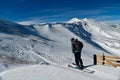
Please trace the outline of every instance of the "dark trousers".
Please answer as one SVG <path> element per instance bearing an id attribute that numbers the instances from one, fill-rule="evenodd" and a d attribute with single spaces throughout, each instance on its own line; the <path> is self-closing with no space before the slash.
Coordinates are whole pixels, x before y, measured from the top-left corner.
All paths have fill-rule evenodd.
<path id="1" fill-rule="evenodd" d="M 76 52 L 74 53 L 75 61 L 76 65 L 79 66 L 79 64 L 82 68 L 83 66 L 83 62 L 81 56 L 81 52 Z"/>

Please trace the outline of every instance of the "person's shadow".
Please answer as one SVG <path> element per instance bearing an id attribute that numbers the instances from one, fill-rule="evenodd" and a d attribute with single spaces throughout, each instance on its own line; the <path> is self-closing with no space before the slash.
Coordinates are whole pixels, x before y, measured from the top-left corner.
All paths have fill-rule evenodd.
<path id="1" fill-rule="evenodd" d="M 94 66 L 94 64 L 89 64 L 91 65 L 85 65 L 84 68 L 88 68 L 89 67 Z"/>

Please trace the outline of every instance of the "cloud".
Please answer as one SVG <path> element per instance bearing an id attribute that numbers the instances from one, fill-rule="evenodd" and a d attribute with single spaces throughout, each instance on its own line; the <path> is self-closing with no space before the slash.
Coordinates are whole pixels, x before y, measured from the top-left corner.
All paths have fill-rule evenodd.
<path id="1" fill-rule="evenodd" d="M 37 19 L 31 19 L 33 20 L 28 20 L 17 22 L 15 22 L 22 25 L 26 25 L 37 24 L 41 23 L 41 21 Z"/>
<path id="2" fill-rule="evenodd" d="M 105 21 L 106 20 L 110 20 L 113 16 L 101 15 L 97 15 L 99 16 L 90 16 L 96 20 L 100 20 Z"/>
<path id="3" fill-rule="evenodd" d="M 78 15 L 93 15 L 98 14 L 96 15 L 103 13 L 107 12 L 106 11 L 101 9 L 95 9 L 93 10 L 75 10 L 68 12 L 68 14 L 72 14 L 73 16 L 73 14 Z"/>
<path id="4" fill-rule="evenodd" d="M 58 18 L 60 19 L 57 18 L 65 15 L 52 15 L 54 16 L 49 16 L 35 17 L 29 18 L 29 19 L 17 22 L 18 23 L 24 25 L 38 24 L 42 23 L 53 22 L 64 22 L 67 20 L 63 19 Z M 115 19 L 117 18 L 113 19 L 114 16 L 96 16 L 98 17 L 93 16 L 92 19 L 96 19 L 95 20 L 104 22 L 110 24 L 120 24 L 120 20 Z M 120 16 L 116 16 L 116 17 L 120 17 Z M 72 18 L 73 18 L 73 17 L 72 16 Z"/>
<path id="5" fill-rule="evenodd" d="M 49 15 L 54 16 L 52 15 L 57 16 L 64 16 L 62 17 L 66 16 L 64 17 L 68 16 L 66 17 L 75 16 L 81 16 L 94 15 L 102 14 L 108 11 L 101 9 L 90 9 L 92 10 L 88 9 L 90 10 L 85 9 L 87 10 L 82 10 L 70 8 L 66 8 L 60 9 L 62 8 L 59 9 L 48 9 L 36 11 L 33 13 L 41 13 L 47 16 L 48 14 L 46 13 L 49 13 Z"/>
<path id="6" fill-rule="evenodd" d="M 116 6 L 112 6 L 108 7 L 103 7 L 103 9 L 108 10 L 119 10 L 120 8 L 120 7 Z"/>
<path id="7" fill-rule="evenodd" d="M 63 14 L 54 14 L 56 15 L 52 14 L 53 15 L 44 15 L 36 17 L 37 16 L 33 17 L 34 16 L 26 18 L 16 22 L 23 25 L 37 24 L 42 23 L 56 22 L 60 22 L 65 20 L 64 16 L 65 18 L 65 15 Z"/>
<path id="8" fill-rule="evenodd" d="M 102 13 L 101 11 L 97 10 L 76 10 L 72 11 L 74 10 L 66 11 L 59 9 L 61 10 L 55 10 L 54 8 L 53 12 L 55 12 L 49 15 L 45 15 L 33 17 L 28 18 L 19 22 L 16 23 L 27 25 L 31 24 L 35 24 L 47 22 L 63 22 L 68 20 L 74 17 L 76 17 L 80 18 L 80 15 L 82 19 L 83 18 L 88 15 L 92 15 Z M 43 12 L 50 13 L 48 12 L 52 10 L 44 10 Z"/>
<path id="9" fill-rule="evenodd" d="M 102 21 L 109 24 L 120 24 L 120 19 L 119 21 L 120 17 L 120 16 L 114 15 L 106 16 L 108 15 L 103 15 L 101 16 L 97 16 L 92 19 L 94 19 L 100 21 Z"/>
<path id="10" fill-rule="evenodd" d="M 29 0 L 27 0 L 14 0 L 20 2 L 25 2 Z"/>
<path id="11" fill-rule="evenodd" d="M 118 15 L 98 15 L 97 17 L 96 15 L 94 19 L 99 20 L 119 20 L 120 18 L 120 16 Z"/>
<path id="12" fill-rule="evenodd" d="M 105 15 L 103 14 L 108 12 L 105 8 L 103 9 L 98 9 L 84 10 L 80 10 L 69 8 L 64 8 L 62 9 L 49 9 L 41 10 L 34 12 L 39 14 L 40 14 L 40 13 L 44 15 L 38 16 L 33 16 L 29 18 L 25 19 L 22 21 L 21 21 L 17 23 L 24 24 L 34 24 L 38 23 L 36 24 L 40 23 L 53 22 L 63 22 L 68 20 L 74 17 L 81 18 L 92 18 L 96 20 L 102 21 L 106 21 L 111 20 L 114 18 L 114 19 L 119 17 L 117 16 L 118 17 L 113 16 L 109 15 L 111 16 L 107 15 Z"/>
<path id="13" fill-rule="evenodd" d="M 112 24 L 120 24 L 120 20 L 113 20 L 111 21 L 107 20 L 109 21 L 104 21 L 105 23 Z"/>

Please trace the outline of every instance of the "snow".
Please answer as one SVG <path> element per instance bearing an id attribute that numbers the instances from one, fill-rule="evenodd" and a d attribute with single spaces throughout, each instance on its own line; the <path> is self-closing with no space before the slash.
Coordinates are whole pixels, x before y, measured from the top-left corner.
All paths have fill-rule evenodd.
<path id="1" fill-rule="evenodd" d="M 92 69 L 96 71 L 95 75 L 99 77 L 105 78 L 103 80 L 105 79 L 110 80 L 119 80 L 120 78 L 120 68 L 116 68 L 105 66 L 101 66 L 97 65 L 99 66 L 94 66 Z M 101 75 L 100 76 L 100 74 L 101 74 Z"/>
<path id="2" fill-rule="evenodd" d="M 34 65 L 36 66 L 24 67 L 26 68 L 15 69 L 11 71 L 8 71 L 2 74 L 2 78 L 0 79 L 7 80 L 63 80 L 67 79 L 70 80 L 76 79 L 77 80 L 82 79 L 87 80 L 92 80 L 92 78 L 90 79 L 90 77 L 84 77 L 84 74 L 82 75 L 81 76 L 79 71 L 76 71 L 62 67 L 52 66 L 46 65 L 48 66 L 44 65 L 40 66 L 42 65 Z"/>
<path id="3" fill-rule="evenodd" d="M 78 80 L 82 79 L 83 80 L 107 80 L 105 79 L 110 80 L 119 80 L 119 76 L 120 74 L 119 72 L 120 68 L 117 69 L 116 67 L 116 69 L 111 67 L 101 66 L 93 66 L 92 69 L 95 70 L 95 74 L 91 74 L 84 72 L 83 72 L 79 70 L 61 66 L 55 65 L 31 65 L 33 66 L 22 67 L 11 70 L 6 71 L 2 73 L 1 73 L 0 77 L 1 75 L 0 79 L 3 80 L 67 80 L 65 79 L 70 80 L 74 80 L 72 79 Z M 109 74 L 108 72 L 109 69 Z M 96 77 L 97 75 L 97 79 Z"/>
<path id="4" fill-rule="evenodd" d="M 93 54 L 103 53 L 106 55 L 111 55 L 109 54 L 120 56 L 120 30 L 118 27 L 114 27 L 105 23 L 101 22 L 94 21 L 93 19 L 86 19 L 88 18 L 82 19 L 74 18 L 69 21 L 65 23 L 47 23 L 37 24 L 25 26 L 4 20 L 0 20 L 0 51 L 0 80 L 67 80 L 74 80 L 72 79 L 78 80 L 82 79 L 83 80 L 120 80 L 120 68 L 116 68 L 108 66 L 94 65 L 93 64 Z M 84 65 L 84 66 L 88 66 L 87 69 L 94 70 L 95 72 L 94 74 L 90 74 L 76 69 L 69 68 L 67 65 L 70 63 L 74 62 L 73 53 L 72 55 L 71 48 L 70 38 L 76 38 L 81 41 L 83 42 L 84 46 L 82 52 L 82 57 Z"/>
<path id="5" fill-rule="evenodd" d="M 73 18 L 66 23 L 73 23 L 77 24 L 77 23 L 81 22 L 81 20 L 77 18 Z"/>

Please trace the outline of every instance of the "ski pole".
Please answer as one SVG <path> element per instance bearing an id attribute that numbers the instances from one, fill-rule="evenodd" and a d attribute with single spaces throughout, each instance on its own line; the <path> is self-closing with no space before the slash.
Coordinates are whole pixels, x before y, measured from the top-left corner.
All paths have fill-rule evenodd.
<path id="1" fill-rule="evenodd" d="M 70 63 L 72 63 L 73 56 L 73 52 L 71 57 L 70 61 L 71 60 L 68 65 L 69 67 Z"/>

